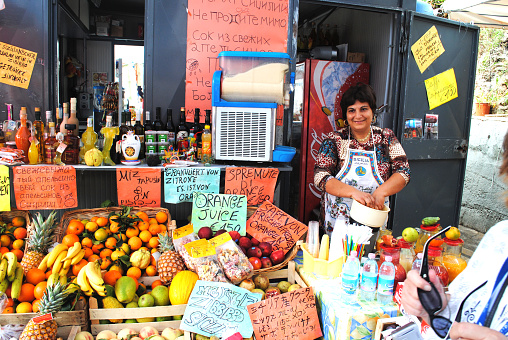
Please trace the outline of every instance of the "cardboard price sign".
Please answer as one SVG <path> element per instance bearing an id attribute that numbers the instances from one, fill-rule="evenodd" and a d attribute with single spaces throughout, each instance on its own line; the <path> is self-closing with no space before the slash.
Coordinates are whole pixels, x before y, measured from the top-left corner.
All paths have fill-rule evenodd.
<path id="1" fill-rule="evenodd" d="M 269 340 L 271 339 L 276 340 L 285 339 L 312 340 L 322 336 L 316 306 L 314 294 L 312 288 L 308 287 L 279 295 L 273 297 L 248 306 L 249 315 L 253 326 L 256 339 Z"/>
<path id="2" fill-rule="evenodd" d="M 0 82 L 9 85 L 27 89 L 29 85 L 36 59 L 37 53 L 18 47 L 1 42 L 0 43 Z"/>
<path id="3" fill-rule="evenodd" d="M 9 211 L 11 210 L 10 203 L 10 186 L 9 167 L 8 167 L 4 165 L 0 165 L 0 211 Z"/>
<path id="4" fill-rule="evenodd" d="M 230 284 L 218 282 L 211 282 L 198 280 L 191 294 L 180 325 L 181 329 L 210 337 L 213 335 L 223 338 L 223 337 L 236 332 L 240 332 L 243 338 L 248 338 L 252 336 L 253 328 L 247 310 L 247 305 L 260 301 L 261 295 L 256 293 L 252 293 L 247 290 Z"/>
<path id="5" fill-rule="evenodd" d="M 218 168 L 203 167 L 181 168 L 170 168 L 166 167 L 164 170 L 164 182 L 165 202 L 169 203 L 192 202 L 194 192 L 212 193 L 219 194 L 220 177 L 220 169 Z"/>
<path id="6" fill-rule="evenodd" d="M 143 207 L 161 207 L 161 173 L 159 169 L 142 169 L 128 168 L 124 169 L 117 168 L 116 174 L 117 180 L 117 193 L 119 206 L 120 205 Z"/>
<path id="7" fill-rule="evenodd" d="M 246 231 L 247 201 L 246 196 L 242 195 L 214 194 L 195 192 L 193 197 L 192 218 L 193 230 L 197 233 L 201 227 L 207 226 L 211 228 L 214 232 L 221 229 L 229 231 L 238 231 L 241 235 L 245 235 Z"/>
<path id="8" fill-rule="evenodd" d="M 247 206 L 257 206 L 261 204 L 265 201 L 273 202 L 275 188 L 279 171 L 278 169 L 270 168 L 231 167 L 227 167 L 225 175 L 225 185 L 224 194 L 232 194 L 247 195 Z"/>
<path id="9" fill-rule="evenodd" d="M 285 255 L 303 235 L 307 231 L 308 227 L 283 211 L 271 203 L 265 201 L 247 221 L 246 230 L 250 235 L 258 240 L 268 242 L 271 244 L 274 250 L 282 249 Z"/>
<path id="10" fill-rule="evenodd" d="M 14 191 L 17 208 L 21 210 L 35 210 L 75 208 L 78 204 L 77 199 L 76 176 L 75 168 L 71 166 L 19 166 L 13 168 L 14 180 Z"/>

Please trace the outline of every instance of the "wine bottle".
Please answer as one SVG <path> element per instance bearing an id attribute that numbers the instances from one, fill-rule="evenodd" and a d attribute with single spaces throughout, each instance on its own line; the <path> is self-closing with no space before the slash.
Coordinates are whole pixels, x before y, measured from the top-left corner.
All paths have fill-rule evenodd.
<path id="1" fill-rule="evenodd" d="M 39 164 L 43 163 L 44 155 L 43 156 L 43 151 L 44 151 L 42 146 L 44 129 L 44 124 L 41 119 L 41 111 L 39 107 L 35 107 L 34 112 L 35 110 L 35 119 L 33 123 L 33 127 L 37 141 L 36 143 L 39 155 L 38 160 Z"/>
<path id="2" fill-rule="evenodd" d="M 75 129 L 73 130 L 73 134 L 74 136 L 78 136 L 79 128 L 79 121 L 77 117 L 77 110 L 76 108 L 77 102 L 76 98 L 71 98 L 70 101 L 70 116 L 67 121 L 67 125 L 74 125 Z M 65 126 L 64 124 L 64 129 L 68 130 Z"/>
<path id="3" fill-rule="evenodd" d="M 196 150 L 196 159 L 201 160 L 202 143 L 201 138 L 202 140 L 202 132 L 203 130 L 199 122 L 200 118 L 200 109 L 195 107 L 194 122 L 190 132 L 194 133 L 195 138 Z"/>
<path id="4" fill-rule="evenodd" d="M 164 128 L 164 126 L 161 119 L 161 107 L 156 107 L 156 118 L 154 122 L 154 130 L 157 131 L 162 131 Z"/>
<path id="5" fill-rule="evenodd" d="M 186 124 L 185 112 L 185 108 L 181 107 L 180 115 L 180 119 L 177 131 L 176 137 L 177 149 L 179 152 L 183 152 L 187 150 L 188 148 L 188 140 L 189 132 L 188 128 Z"/>
<path id="6" fill-rule="evenodd" d="M 169 147 L 171 146 L 175 147 L 176 137 L 176 129 L 173 123 L 172 116 L 172 109 L 168 107 L 167 112 L 167 118 L 166 129 L 169 133 L 168 137 Z"/>

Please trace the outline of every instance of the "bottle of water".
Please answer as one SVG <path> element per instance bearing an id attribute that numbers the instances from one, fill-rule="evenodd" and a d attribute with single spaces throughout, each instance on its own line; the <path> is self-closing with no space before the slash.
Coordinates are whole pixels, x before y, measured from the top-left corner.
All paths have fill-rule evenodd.
<path id="1" fill-rule="evenodd" d="M 360 288 L 360 297 L 366 301 L 371 301 L 375 299 L 376 290 L 378 277 L 378 268 L 374 253 L 368 253 L 368 260 L 364 263 L 362 271 L 361 281 Z"/>
<path id="2" fill-rule="evenodd" d="M 358 286 L 360 266 L 356 251 L 351 251 L 350 255 L 347 261 L 344 265 L 342 269 L 342 286 L 343 292 L 344 302 L 348 304 L 352 304 L 355 300 L 356 296 L 356 291 Z"/>
<path id="3" fill-rule="evenodd" d="M 421 264 L 422 266 L 423 253 L 419 253 L 418 252 L 417 257 L 414 261 L 411 269 L 420 272 Z"/>
<path id="4" fill-rule="evenodd" d="M 395 272 L 395 268 L 392 262 L 392 256 L 385 256 L 385 262 L 383 262 L 379 270 L 379 277 L 378 284 L 377 299 L 379 303 L 384 304 L 389 304 L 393 299 L 393 291 Z"/>

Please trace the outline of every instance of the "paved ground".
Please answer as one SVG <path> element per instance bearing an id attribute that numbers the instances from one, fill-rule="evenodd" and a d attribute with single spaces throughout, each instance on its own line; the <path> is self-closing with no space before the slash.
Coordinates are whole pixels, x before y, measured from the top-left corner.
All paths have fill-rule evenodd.
<path id="1" fill-rule="evenodd" d="M 479 232 L 473 229 L 460 225 L 459 229 L 461 232 L 461 237 L 464 241 L 463 252 L 463 258 L 468 261 L 475 250 L 479 243 L 483 237 L 484 233 Z"/>

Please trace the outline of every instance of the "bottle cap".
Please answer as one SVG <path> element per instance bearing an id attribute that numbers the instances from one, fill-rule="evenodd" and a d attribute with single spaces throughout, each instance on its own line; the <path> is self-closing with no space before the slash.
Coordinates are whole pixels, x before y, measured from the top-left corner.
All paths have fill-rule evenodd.
<path id="1" fill-rule="evenodd" d="M 52 128 L 50 127 L 55 127 L 55 122 L 49 122 L 49 127 Z"/>
<path id="2" fill-rule="evenodd" d="M 369 253 L 368 256 L 369 259 L 375 259 L 375 254 L 373 253 Z"/>
<path id="3" fill-rule="evenodd" d="M 76 124 L 65 124 L 65 129 L 69 130 L 73 130 L 76 129 Z"/>
<path id="4" fill-rule="evenodd" d="M 351 257 L 357 257 L 357 251 L 351 251 L 350 254 Z"/>
<path id="5" fill-rule="evenodd" d="M 385 257 L 385 261 L 390 262 L 392 262 L 392 256 L 388 256 L 390 255 L 386 256 Z"/>

